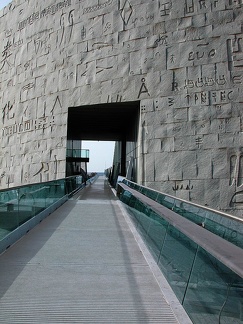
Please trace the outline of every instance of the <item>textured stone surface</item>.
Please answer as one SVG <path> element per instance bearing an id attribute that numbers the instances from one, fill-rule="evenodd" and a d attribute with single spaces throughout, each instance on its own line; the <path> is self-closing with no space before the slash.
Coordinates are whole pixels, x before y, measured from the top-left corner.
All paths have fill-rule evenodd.
<path id="1" fill-rule="evenodd" d="M 138 181 L 165 192 L 240 215 L 243 205 L 240 195 L 232 204 L 232 196 L 243 189 L 242 116 L 243 49 L 242 30 L 243 5 L 242 0 L 184 0 L 150 1 L 136 0 L 108 1 L 52 0 L 38 1 L 16 0 L 0 11 L 0 103 L 1 107 L 0 130 L 0 170 L 1 188 L 65 176 L 65 162 L 68 107 L 122 101 L 140 101 L 141 113 L 137 151 L 133 153 L 137 160 Z"/>

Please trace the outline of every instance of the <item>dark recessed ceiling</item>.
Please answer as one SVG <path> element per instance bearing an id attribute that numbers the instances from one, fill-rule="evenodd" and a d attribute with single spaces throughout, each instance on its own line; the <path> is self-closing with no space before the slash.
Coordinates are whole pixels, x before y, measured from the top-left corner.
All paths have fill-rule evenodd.
<path id="1" fill-rule="evenodd" d="M 132 141 L 136 140 L 137 130 L 138 130 L 139 110 L 139 102 L 128 102 L 124 103 L 112 103 L 74 107 L 70 107 L 68 111 L 68 139 L 79 140 L 96 140 L 119 141 L 121 140 Z"/>

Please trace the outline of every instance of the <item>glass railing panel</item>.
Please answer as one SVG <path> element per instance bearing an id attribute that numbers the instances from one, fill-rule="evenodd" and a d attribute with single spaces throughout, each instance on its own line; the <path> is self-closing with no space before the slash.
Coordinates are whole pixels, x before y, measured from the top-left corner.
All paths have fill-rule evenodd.
<path id="1" fill-rule="evenodd" d="M 136 207 L 140 206 L 139 210 L 133 207 L 129 207 L 129 213 L 130 217 L 141 236 L 142 236 L 155 260 L 158 261 L 160 256 L 161 251 L 164 241 L 169 223 L 159 216 L 154 212 L 148 208 L 140 208 L 145 205 L 140 205 L 137 203 L 132 205 Z"/>
<path id="2" fill-rule="evenodd" d="M 202 206 L 198 206 L 182 200 L 175 198 L 177 197 L 168 196 L 163 193 L 157 192 L 148 188 L 140 186 L 127 180 L 124 183 L 148 197 L 171 210 L 197 224 L 205 227 L 206 229 L 219 236 L 238 246 L 243 248 L 243 222 L 238 221 L 232 217 L 231 218 L 224 216 L 220 213 L 215 212 Z"/>
<path id="3" fill-rule="evenodd" d="M 4 237 L 9 233 L 19 226 L 18 213 L 18 191 L 16 190 L 6 190 L 8 191 L 4 191 L 0 192 L 0 240 Z"/>
<path id="4" fill-rule="evenodd" d="M 168 229 L 162 249 L 158 264 L 161 270 L 164 274 L 169 283 L 176 294 L 180 302 L 182 303 L 185 292 L 190 275 L 190 271 L 194 260 L 197 247 L 197 245 L 177 229 L 170 225 L 169 225 Z"/>
<path id="5" fill-rule="evenodd" d="M 67 178 L 65 182 L 66 192 L 68 194 L 69 194 L 75 190 L 76 188 L 76 179 L 74 178 Z"/>
<path id="6" fill-rule="evenodd" d="M 65 181 L 61 183 L 61 185 L 60 189 L 62 193 L 63 189 L 65 193 L 68 194 L 72 193 L 74 191 L 78 188 L 79 188 L 83 185 L 84 185 L 82 181 L 82 176 L 78 176 L 76 177 L 70 177 L 63 180 Z"/>
<path id="7" fill-rule="evenodd" d="M 243 247 L 243 223 L 238 221 L 233 218 L 223 217 L 222 214 L 217 214 L 216 212 L 205 209 L 195 206 L 193 206 L 188 203 L 181 201 L 175 199 L 175 203 L 172 209 L 173 211 L 195 223 L 203 226 L 204 228 L 236 245 Z"/>
<path id="8" fill-rule="evenodd" d="M 153 256 L 157 263 L 159 261 L 164 242 L 166 237 L 166 233 L 169 225 L 167 221 L 166 221 L 162 218 L 152 211 L 149 216 L 150 217 L 150 221 L 149 226 L 147 230 L 146 241 L 148 247 Z"/>
<path id="9" fill-rule="evenodd" d="M 148 230 L 150 225 L 150 219 L 149 214 L 150 216 L 151 211 L 148 207 L 141 202 L 139 201 L 138 200 L 136 204 L 135 205 L 135 209 L 138 211 L 137 216 L 137 229 L 140 234 L 146 239 Z"/>
<path id="10" fill-rule="evenodd" d="M 175 205 L 175 199 L 171 197 L 161 194 L 160 193 L 157 197 L 156 201 L 162 205 L 170 209 L 174 209 L 173 208 Z"/>
<path id="11" fill-rule="evenodd" d="M 89 158 L 89 150 L 83 149 L 67 149 L 66 151 L 66 155 L 67 157 L 80 158 Z"/>
<path id="12" fill-rule="evenodd" d="M 18 198 L 19 210 L 18 215 L 19 225 L 21 225 L 34 216 L 35 216 L 35 209 L 37 208 L 35 204 L 36 201 L 35 196 L 35 192 L 39 190 L 39 186 L 37 185 L 31 185 L 29 186 L 25 186 L 21 188 L 21 186 L 18 190 L 18 194 L 19 194 Z"/>
<path id="13" fill-rule="evenodd" d="M 121 196 L 121 200 L 126 204 L 131 207 L 134 207 L 137 201 L 137 200 L 130 192 L 125 190 L 122 194 Z"/>
<path id="14" fill-rule="evenodd" d="M 156 200 L 158 196 L 158 192 L 154 191 L 144 187 L 142 187 L 142 189 L 140 191 L 141 193 L 152 199 L 156 201 Z"/>
<path id="15" fill-rule="evenodd" d="M 50 185 L 49 191 L 49 195 L 48 196 L 51 201 L 49 202 L 51 203 L 56 201 L 62 198 L 67 193 L 66 190 L 66 181 L 64 180 L 55 180 L 57 181 L 53 181 Z"/>
<path id="16" fill-rule="evenodd" d="M 128 203 L 131 207 L 127 207 L 131 218 L 151 253 L 173 290 L 191 318 L 193 323 L 198 324 L 210 323 L 211 324 L 241 324 L 243 319 L 243 280 L 236 274 L 211 255 L 189 238 L 171 225 L 159 215 L 158 215 L 126 190 L 120 196 L 121 200 Z"/>
<path id="17" fill-rule="evenodd" d="M 193 323 L 227 324 L 231 323 L 238 324 L 242 323 L 243 284 L 243 280 L 211 255 L 201 248 L 199 247 L 195 262 L 184 299 L 183 305 L 187 312 L 189 313 Z"/>
<path id="18" fill-rule="evenodd" d="M 0 191 L 0 240 L 2 239 L 12 231 L 51 205 L 67 195 L 69 195 L 85 185 L 82 182 L 82 176 L 75 176 L 72 177 L 41 183 L 29 185 L 7 190 Z"/>
<path id="19" fill-rule="evenodd" d="M 81 155 L 83 156 L 81 157 L 89 158 L 89 150 L 85 149 L 82 149 Z"/>

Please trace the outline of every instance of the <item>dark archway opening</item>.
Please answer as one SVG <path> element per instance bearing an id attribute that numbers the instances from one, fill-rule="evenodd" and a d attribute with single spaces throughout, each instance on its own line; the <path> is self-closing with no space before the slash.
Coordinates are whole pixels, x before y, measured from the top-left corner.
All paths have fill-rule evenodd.
<path id="1" fill-rule="evenodd" d="M 118 175 L 126 176 L 128 160 L 128 147 L 129 143 L 133 143 L 133 147 L 137 141 L 139 122 L 140 101 L 134 102 L 123 102 L 91 105 L 74 107 L 69 107 L 68 112 L 68 119 L 67 138 L 68 142 L 76 143 L 86 140 L 109 141 L 113 141 L 120 143 L 118 157 L 116 153 L 116 160 L 114 163 L 112 173 L 113 182 Z M 66 175 L 69 176 L 77 173 L 77 163 L 82 166 L 82 157 L 67 156 L 66 163 Z M 134 150 L 133 155 L 133 159 L 136 159 L 136 154 Z M 133 174 L 137 171 L 133 170 Z"/>

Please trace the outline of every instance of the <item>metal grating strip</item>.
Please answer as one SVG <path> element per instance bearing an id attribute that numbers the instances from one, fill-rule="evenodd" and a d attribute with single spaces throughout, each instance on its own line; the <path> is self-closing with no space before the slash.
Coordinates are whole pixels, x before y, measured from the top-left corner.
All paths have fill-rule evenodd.
<path id="1" fill-rule="evenodd" d="M 9 324 L 50 324 L 60 323 L 125 324 L 142 323 L 179 324 L 170 306 L 166 301 L 131 231 L 128 226 L 117 202 L 107 203 L 108 198 L 104 196 L 104 200 L 98 199 L 93 203 L 79 203 L 75 200 L 67 202 L 30 232 L 1 256 L 0 281 L 0 323 Z M 94 183 L 89 189 L 91 197 L 93 187 L 96 191 Z M 89 201 L 87 196 L 85 202 Z"/>

